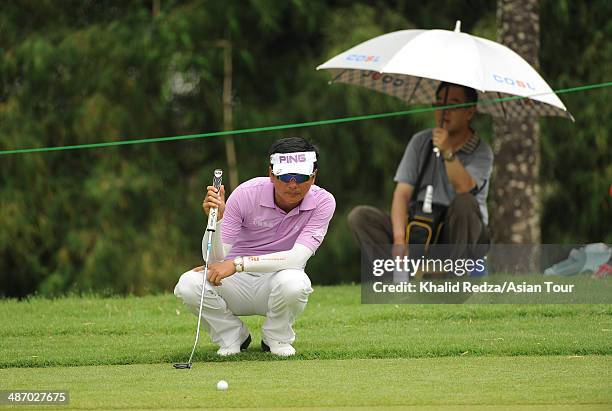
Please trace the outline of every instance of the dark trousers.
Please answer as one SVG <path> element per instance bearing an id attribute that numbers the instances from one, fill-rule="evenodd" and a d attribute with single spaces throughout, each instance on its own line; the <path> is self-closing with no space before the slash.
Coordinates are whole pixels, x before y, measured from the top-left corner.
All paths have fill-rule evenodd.
<path id="1" fill-rule="evenodd" d="M 454 198 L 447 211 L 439 243 L 452 245 L 449 258 L 479 258 L 485 255 L 488 250 L 489 241 L 488 230 L 483 222 L 478 204 L 474 196 L 469 193 L 459 194 Z M 393 242 L 393 237 L 391 219 L 389 215 L 374 207 L 362 205 L 354 208 L 348 215 L 348 225 L 363 252 L 367 250 L 366 261 L 375 258 L 390 258 L 390 246 Z"/>

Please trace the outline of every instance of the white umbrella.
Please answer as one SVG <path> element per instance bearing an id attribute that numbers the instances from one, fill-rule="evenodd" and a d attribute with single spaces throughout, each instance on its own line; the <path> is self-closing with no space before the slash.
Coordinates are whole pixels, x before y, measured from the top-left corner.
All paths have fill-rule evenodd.
<path id="1" fill-rule="evenodd" d="M 397 97 L 409 103 L 431 104 L 435 100 L 435 91 L 441 81 L 467 86 L 478 91 L 479 99 L 477 111 L 508 119 L 539 115 L 549 115 L 573 118 L 561 101 L 535 69 L 514 51 L 498 43 L 461 32 L 459 20 L 454 31 L 442 30 L 403 30 L 382 35 L 362 43 L 334 57 L 316 69 L 329 69 L 333 77 L 332 82 L 355 84 Z M 491 103 L 492 100 L 513 96 L 528 97 L 528 99 L 511 99 L 507 101 Z"/>

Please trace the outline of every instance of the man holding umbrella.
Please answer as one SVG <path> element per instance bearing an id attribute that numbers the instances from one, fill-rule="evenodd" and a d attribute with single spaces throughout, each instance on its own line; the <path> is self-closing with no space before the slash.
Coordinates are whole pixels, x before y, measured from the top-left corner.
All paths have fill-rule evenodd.
<path id="1" fill-rule="evenodd" d="M 490 175 L 492 170 L 493 156 L 490 146 L 480 138 L 470 123 L 476 111 L 477 95 L 476 91 L 468 87 L 441 82 L 436 92 L 436 106 L 465 104 L 467 106 L 435 111 L 436 128 L 422 131 L 413 136 L 406 149 L 395 176 L 396 185 L 391 206 L 391 216 L 371 206 L 359 206 L 352 210 L 348 218 L 350 227 L 361 246 L 379 247 L 390 244 L 404 249 L 406 245 L 406 230 L 410 203 L 412 209 L 418 211 L 425 199 L 425 190 L 420 181 L 432 182 L 434 207 L 442 211 L 443 224 L 437 241 L 444 244 L 454 244 L 452 254 L 454 258 L 475 258 L 475 244 L 488 243 L 488 214 L 486 204 Z M 440 159 L 432 154 L 432 145 L 439 150 Z"/>
<path id="2" fill-rule="evenodd" d="M 458 257 L 475 252 L 473 245 L 486 240 L 488 216 L 486 200 L 493 157 L 489 146 L 481 140 L 470 126 L 470 121 L 476 111 L 509 120 L 537 116 L 557 116 L 573 119 L 562 102 L 538 72 L 516 52 L 496 42 L 461 32 L 461 22 L 457 21 L 454 31 L 442 30 L 401 30 L 381 35 L 359 44 L 335 56 L 316 68 L 328 70 L 332 76 L 331 83 L 353 84 L 396 97 L 409 104 L 447 104 L 474 103 L 474 108 L 470 105 L 436 111 L 438 128 L 417 133 L 410 141 L 395 178 L 397 185 L 394 195 L 391 217 L 371 207 L 359 207 L 350 214 L 350 225 L 362 245 L 373 244 L 375 253 L 380 255 L 389 243 L 405 244 L 407 201 L 412 202 L 411 213 L 422 212 L 420 223 L 428 219 L 436 221 L 442 213 L 436 203 L 447 206 L 444 230 L 433 232 L 433 237 L 457 245 L 451 254 Z M 440 158 L 430 155 L 433 146 L 437 147 Z M 422 180 L 428 186 L 424 193 L 420 189 Z M 415 207 L 421 199 L 427 207 Z M 483 250 L 476 250 L 479 256 Z"/>

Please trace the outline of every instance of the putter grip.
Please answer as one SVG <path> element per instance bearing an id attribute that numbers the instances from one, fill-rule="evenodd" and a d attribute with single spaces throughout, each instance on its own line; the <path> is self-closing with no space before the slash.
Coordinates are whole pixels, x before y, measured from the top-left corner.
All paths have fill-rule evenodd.
<path id="1" fill-rule="evenodd" d="M 211 208 L 209 212 L 207 226 L 207 231 L 215 231 L 216 229 L 217 218 L 218 208 Z M 222 183 L 222 173 L 223 173 L 221 169 L 217 169 L 214 171 L 213 184 L 218 194 Z"/>

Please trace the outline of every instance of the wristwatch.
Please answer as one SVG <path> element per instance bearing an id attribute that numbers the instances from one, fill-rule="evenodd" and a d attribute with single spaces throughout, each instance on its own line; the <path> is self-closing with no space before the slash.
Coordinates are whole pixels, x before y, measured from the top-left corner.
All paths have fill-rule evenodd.
<path id="1" fill-rule="evenodd" d="M 242 272 L 244 268 L 244 266 L 243 257 L 239 256 L 233 260 L 233 261 L 236 272 Z"/>
<path id="2" fill-rule="evenodd" d="M 451 151 L 447 153 L 449 154 L 444 154 L 443 156 L 444 160 L 450 162 L 455 160 L 456 156 L 454 152 Z"/>

